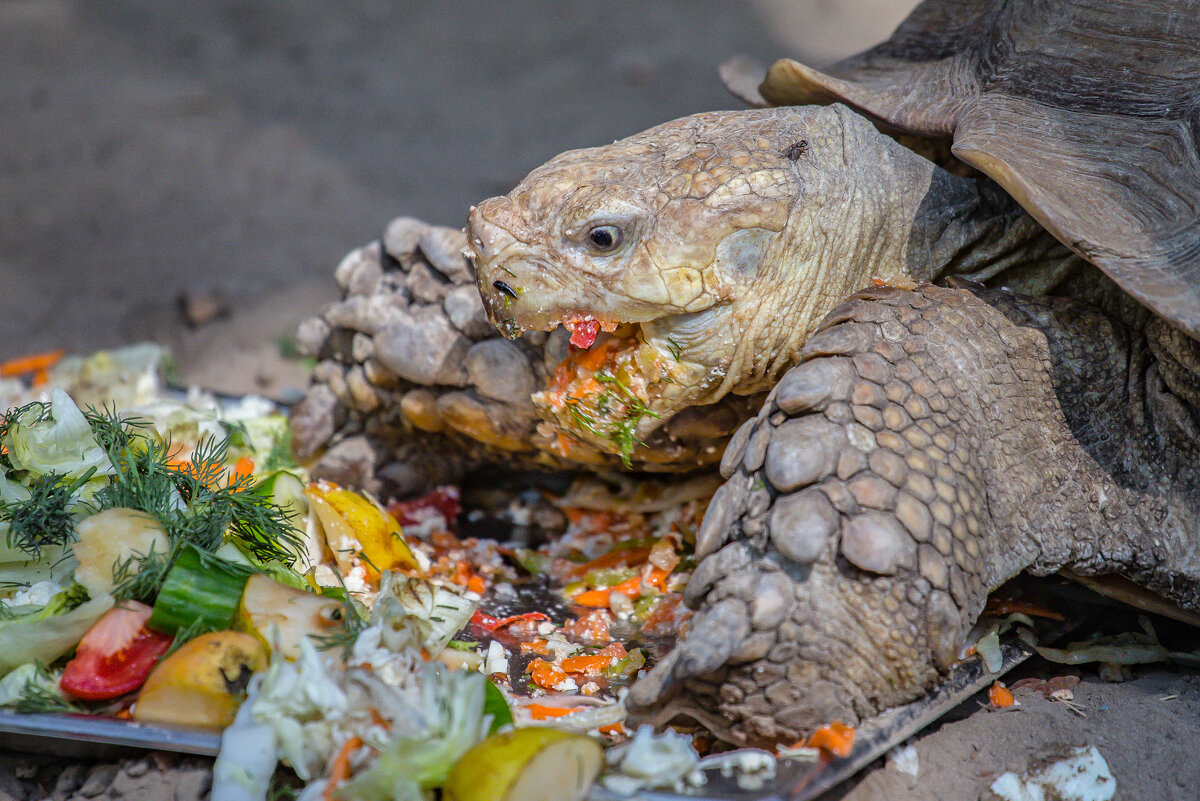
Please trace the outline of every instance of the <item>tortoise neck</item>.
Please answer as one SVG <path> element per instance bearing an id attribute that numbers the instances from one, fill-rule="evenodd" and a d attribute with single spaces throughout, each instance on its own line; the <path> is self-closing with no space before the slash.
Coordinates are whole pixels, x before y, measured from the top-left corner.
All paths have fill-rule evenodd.
<path id="1" fill-rule="evenodd" d="M 932 280 L 954 276 L 1037 295 L 1050 292 L 1085 262 L 1054 238 L 997 185 L 985 176 L 961 177 L 934 166 L 928 190 L 916 212 L 905 252 L 908 271 L 916 280 Z"/>

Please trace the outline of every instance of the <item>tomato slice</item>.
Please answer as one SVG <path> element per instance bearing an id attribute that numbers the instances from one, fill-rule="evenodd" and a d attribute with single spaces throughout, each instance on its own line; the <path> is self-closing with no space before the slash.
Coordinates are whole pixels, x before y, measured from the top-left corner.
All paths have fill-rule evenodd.
<path id="1" fill-rule="evenodd" d="M 151 607 L 131 600 L 105 613 L 88 631 L 77 646 L 75 656 L 67 663 L 60 682 L 61 690 L 76 698 L 95 701 L 112 699 L 133 691 L 142 685 L 157 661 L 170 647 L 174 637 L 148 629 L 145 625 L 152 612 Z"/>

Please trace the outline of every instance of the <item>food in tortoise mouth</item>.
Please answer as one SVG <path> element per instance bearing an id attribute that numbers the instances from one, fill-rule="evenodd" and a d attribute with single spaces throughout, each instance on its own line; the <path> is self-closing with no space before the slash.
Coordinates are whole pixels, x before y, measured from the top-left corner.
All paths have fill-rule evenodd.
<path id="1" fill-rule="evenodd" d="M 1200 162 L 1191 114 L 1200 84 L 1200 11 L 1153 1 L 1116 20 L 1107 2 L 968 4 L 932 0 L 921 5 L 885 44 L 819 72 L 785 59 L 769 68 L 755 101 L 778 107 L 693 115 L 602 147 L 566 152 L 531 173 L 509 195 L 483 201 L 470 213 L 466 241 L 487 314 L 507 337 L 566 326 L 574 345 L 532 403 L 563 457 L 587 463 L 596 452 L 647 462 L 651 437 L 681 416 L 734 395 L 771 394 L 725 447 L 724 478 L 697 538 L 699 564 L 683 597 L 698 613 L 681 645 L 631 690 L 630 706 L 654 720 L 689 714 L 736 743 L 783 742 L 834 718 L 853 721 L 916 697 L 945 675 L 989 590 L 1021 570 L 1120 574 L 1187 607 L 1199 604 L 1200 441 Z"/>

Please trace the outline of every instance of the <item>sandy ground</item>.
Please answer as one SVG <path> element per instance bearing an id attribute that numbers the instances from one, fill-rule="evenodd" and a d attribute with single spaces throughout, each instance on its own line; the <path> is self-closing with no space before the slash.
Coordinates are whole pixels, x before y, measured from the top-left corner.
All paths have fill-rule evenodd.
<path id="1" fill-rule="evenodd" d="M 185 379 L 216 389 L 284 395 L 305 385 L 305 371 L 280 355 L 297 322 L 333 298 L 332 269 L 344 252 L 377 236 L 385 221 L 404 213 L 457 227 L 471 202 L 507 189 L 531 168 L 567 148 L 603 143 L 686 113 L 738 106 L 718 85 L 715 65 L 733 54 L 747 53 L 765 61 L 784 53 L 822 64 L 885 37 L 913 0 L 761 0 L 752 3 L 624 2 L 423 3 L 215 0 L 208 2 L 0 0 L 0 359 L 55 347 L 81 352 L 149 338 L 172 346 Z M 1200 684 L 1195 676 L 1152 670 L 1125 684 L 1104 684 L 1086 675 L 1075 700 L 1086 717 L 1036 695 L 1022 694 L 1019 712 L 990 713 L 970 704 L 956 720 L 917 740 L 918 777 L 881 764 L 835 793 L 848 799 L 980 799 L 994 777 L 1065 745 L 1095 744 L 1108 759 L 1122 798 L 1195 799 L 1200 793 L 1194 734 L 1200 727 Z M 159 756 L 120 763 L 74 764 L 17 756 L 0 758 L 0 801 L 40 798 L 202 798 L 207 791 L 206 763 Z M 191 325 L 180 312 L 180 297 L 214 299 L 222 313 L 204 325 Z"/>

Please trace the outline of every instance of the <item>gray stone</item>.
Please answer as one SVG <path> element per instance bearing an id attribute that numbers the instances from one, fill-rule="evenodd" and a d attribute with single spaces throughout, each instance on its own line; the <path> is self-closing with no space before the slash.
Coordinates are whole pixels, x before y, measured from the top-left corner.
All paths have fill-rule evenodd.
<path id="1" fill-rule="evenodd" d="M 731 527 L 737 516 L 736 500 L 740 499 L 741 493 L 736 493 L 728 483 L 718 488 L 710 502 L 696 536 L 695 559 L 700 560 L 722 547 L 729 539 Z"/>
<path id="2" fill-rule="evenodd" d="M 772 630 L 778 627 L 788 616 L 794 604 L 794 593 L 788 578 L 779 572 L 773 572 L 762 576 L 757 590 L 751 602 L 751 624 L 755 630 Z"/>
<path id="3" fill-rule="evenodd" d="M 405 317 L 408 301 L 400 293 L 376 293 L 368 296 L 353 296 L 331 306 L 325 311 L 324 316 L 327 323 L 335 327 L 345 328 L 371 335 L 375 334 L 387 324 Z"/>
<path id="4" fill-rule="evenodd" d="M 419 242 L 420 249 L 432 266 L 453 283 L 458 284 L 474 283 L 475 277 L 463 253 L 466 243 L 466 235 L 460 230 L 439 226 L 431 226 L 422 235 Z"/>
<path id="5" fill-rule="evenodd" d="M 414 264 L 405 281 L 405 286 L 417 302 L 428 304 L 441 304 L 450 285 L 427 264 L 423 261 L 419 261 Z"/>
<path id="6" fill-rule="evenodd" d="M 545 343 L 543 361 L 547 374 L 553 375 L 556 369 L 569 355 L 569 345 L 570 333 L 565 327 L 558 327 L 550 333 Z"/>
<path id="7" fill-rule="evenodd" d="M 310 388 L 303 399 L 293 408 L 289 422 L 293 437 L 293 446 L 296 456 L 302 460 L 308 459 L 327 443 L 337 429 L 340 415 L 337 398 L 329 387 L 318 384 Z"/>
<path id="8" fill-rule="evenodd" d="M 87 774 L 87 766 L 80 763 L 72 763 L 64 767 L 57 779 L 51 796 L 58 801 L 69 797 L 82 786 Z"/>
<path id="9" fill-rule="evenodd" d="M 321 358 L 331 330 L 330 326 L 319 317 L 312 317 L 304 320 L 298 325 L 295 340 L 296 349 L 301 355 L 313 358 Z"/>
<path id="10" fill-rule="evenodd" d="M 211 769 L 204 767 L 197 767 L 192 769 L 180 772 L 177 776 L 173 792 L 173 801 L 202 801 L 208 793 L 212 784 L 212 774 Z"/>
<path id="11" fill-rule="evenodd" d="M 368 414 L 378 409 L 381 404 L 379 394 L 367 379 L 361 366 L 357 365 L 347 372 L 345 379 L 348 393 L 353 402 L 353 408 Z"/>
<path id="12" fill-rule="evenodd" d="M 471 342 L 455 330 L 443 316 L 436 314 L 405 315 L 389 324 L 379 331 L 375 344 L 376 357 L 385 367 L 405 379 L 422 384 L 445 384 L 464 387 L 468 382 L 464 361 Z"/>
<path id="13" fill-rule="evenodd" d="M 443 306 L 447 316 L 455 327 L 465 335 L 474 339 L 481 339 L 495 334 L 496 330 L 489 322 L 477 287 L 473 283 L 450 288 L 446 293 Z"/>
<path id="14" fill-rule="evenodd" d="M 418 248 L 422 237 L 430 227 L 428 223 L 412 217 L 399 217 L 392 220 L 386 228 L 382 238 L 383 246 L 387 253 L 407 267 L 411 258 Z"/>
<path id="15" fill-rule="evenodd" d="M 322 456 L 311 472 L 313 480 L 325 479 L 343 486 L 370 488 L 374 484 L 377 456 L 367 438 L 355 436 L 345 439 L 332 446 Z"/>
<path id="16" fill-rule="evenodd" d="M 93 798 L 99 796 L 107 791 L 111 785 L 118 772 L 118 767 L 113 764 L 102 764 L 96 765 L 90 770 L 86 779 L 78 791 L 79 795 L 86 798 Z"/>
<path id="17" fill-rule="evenodd" d="M 810 487 L 798 493 L 780 496 L 776 500 L 769 519 L 769 527 L 771 542 L 782 555 L 791 560 L 803 564 L 815 562 L 835 534 L 839 519 L 838 513 L 819 489 Z"/>
<path id="18" fill-rule="evenodd" d="M 525 354 L 519 346 L 505 339 L 495 338 L 478 342 L 471 347 L 466 356 L 466 368 L 469 381 L 482 396 L 517 405 L 530 405 L 530 397 L 537 388 L 534 374 Z"/>
<path id="19" fill-rule="evenodd" d="M 372 338 L 364 334 L 356 332 L 352 337 L 350 353 L 353 360 L 360 363 L 364 362 L 373 355 L 374 349 L 374 343 Z"/>
<path id="20" fill-rule="evenodd" d="M 335 270 L 335 280 L 346 295 L 368 295 L 375 291 L 383 274 L 378 243 L 353 250 L 344 257 Z"/>

